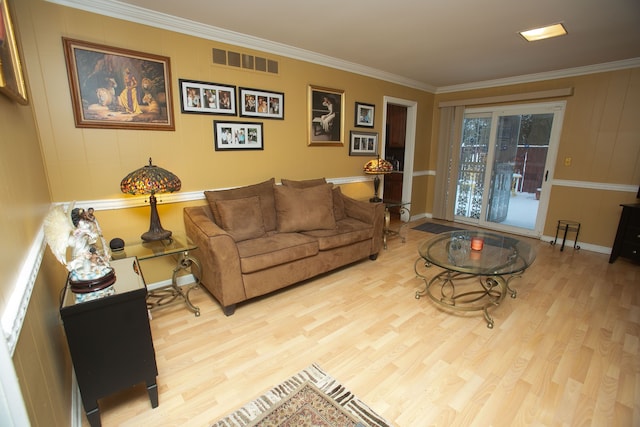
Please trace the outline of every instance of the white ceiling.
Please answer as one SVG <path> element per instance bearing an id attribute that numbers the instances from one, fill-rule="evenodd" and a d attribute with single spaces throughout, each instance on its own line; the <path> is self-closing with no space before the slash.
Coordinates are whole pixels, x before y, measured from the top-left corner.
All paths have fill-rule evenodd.
<path id="1" fill-rule="evenodd" d="M 209 28 L 218 37 L 226 32 L 232 42 L 238 36 L 241 45 L 291 56 L 314 57 L 320 62 L 336 61 L 345 68 L 363 69 L 365 74 L 379 74 L 407 81 L 414 86 L 439 91 L 487 82 L 606 64 L 615 68 L 640 65 L 640 0 L 394 0 L 217 0 L 49 0 L 54 2 L 158 26 L 187 28 L 193 23 L 200 32 Z M 528 44 L 519 36 L 518 31 L 560 22 L 566 26 L 569 35 Z"/>

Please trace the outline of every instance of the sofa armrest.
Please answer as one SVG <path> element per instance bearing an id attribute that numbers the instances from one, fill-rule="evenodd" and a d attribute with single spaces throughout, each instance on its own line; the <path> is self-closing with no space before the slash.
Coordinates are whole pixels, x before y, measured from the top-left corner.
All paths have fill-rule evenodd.
<path id="1" fill-rule="evenodd" d="M 236 243 L 230 235 L 215 223 L 209 215 L 207 206 L 185 207 L 183 213 L 186 234 L 198 248 L 194 253 L 200 262 L 202 269 L 200 280 L 202 285 L 206 287 L 213 296 L 218 300 L 225 310 L 225 313 L 238 302 L 246 300 L 243 280 L 240 265 L 240 259 Z"/>
<path id="2" fill-rule="evenodd" d="M 354 218 L 373 226 L 373 231 L 372 246 L 370 256 L 374 256 L 378 254 L 383 244 L 384 215 L 385 215 L 383 203 L 373 203 L 357 200 L 344 195 L 342 195 L 344 201 L 345 213 L 348 217 Z"/>

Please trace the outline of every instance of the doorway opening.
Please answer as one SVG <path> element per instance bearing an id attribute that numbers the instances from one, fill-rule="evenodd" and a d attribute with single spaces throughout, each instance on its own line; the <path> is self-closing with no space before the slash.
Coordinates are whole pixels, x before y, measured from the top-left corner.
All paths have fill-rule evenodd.
<path id="1" fill-rule="evenodd" d="M 402 221 L 406 222 L 410 220 L 410 210 L 415 146 L 415 138 L 417 122 L 417 102 L 393 97 L 385 96 L 383 100 L 383 121 L 384 137 L 379 149 L 380 156 L 390 161 L 401 170 L 393 178 L 393 183 L 390 176 L 384 176 L 383 198 L 387 199 L 394 192 L 400 195 L 401 201 L 409 204 L 405 205 L 406 209 L 399 212 Z M 394 111 L 400 111 L 399 116 L 402 118 L 398 121 L 392 117 Z M 400 141 L 404 136 L 403 147 Z M 389 186 L 395 186 L 395 190 L 390 189 Z"/>

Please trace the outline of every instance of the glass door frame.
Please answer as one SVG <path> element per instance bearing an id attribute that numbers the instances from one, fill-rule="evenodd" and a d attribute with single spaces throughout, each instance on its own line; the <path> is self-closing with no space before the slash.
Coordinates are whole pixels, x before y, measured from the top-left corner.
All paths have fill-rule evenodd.
<path id="1" fill-rule="evenodd" d="M 454 221 L 476 225 L 484 228 L 540 238 L 543 234 L 549 203 L 552 184 L 566 105 L 566 101 L 557 101 L 549 102 L 487 107 L 466 108 L 464 113 L 463 124 L 468 115 L 491 117 L 491 126 L 489 140 L 489 147 L 486 158 L 486 165 L 484 173 L 483 194 L 481 204 L 480 219 L 475 219 L 454 214 Z M 495 155 L 496 135 L 499 116 L 531 114 L 549 114 L 554 113 L 553 123 L 549 137 L 549 145 L 544 168 L 545 172 L 541 187 L 538 209 L 534 229 L 529 229 L 487 221 L 487 206 L 489 202 L 489 197 L 488 193 L 491 185 L 492 171 Z M 455 174 L 457 183 L 460 164 Z M 461 139 L 464 131 L 460 131 Z"/>

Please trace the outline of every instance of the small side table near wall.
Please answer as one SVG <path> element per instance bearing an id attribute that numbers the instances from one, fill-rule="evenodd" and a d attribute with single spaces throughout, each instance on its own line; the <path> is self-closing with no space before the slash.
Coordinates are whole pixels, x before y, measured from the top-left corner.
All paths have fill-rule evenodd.
<path id="1" fill-rule="evenodd" d="M 197 316 L 200 316 L 200 309 L 192 303 L 189 296 L 191 291 L 199 288 L 199 278 L 201 274 L 201 268 L 198 259 L 191 254 L 198 246 L 193 244 L 186 234 L 174 232 L 169 239 L 148 242 L 138 241 L 131 244 L 127 244 L 121 254 L 113 253 L 114 258 L 124 256 L 135 256 L 144 265 L 143 261 L 172 255 L 176 262 L 171 279 L 171 283 L 149 291 L 147 298 L 147 306 L 151 311 L 175 302 L 184 302 L 187 308 Z M 177 283 L 179 272 L 190 270 L 194 277 L 195 285 L 185 286 L 186 291 Z"/>
<path id="2" fill-rule="evenodd" d="M 549 243 L 554 246 L 557 242 L 559 234 L 562 233 L 562 242 L 561 246 L 560 251 L 563 251 L 565 246 L 566 240 L 569 232 L 575 232 L 575 238 L 573 247 L 578 250 L 581 248 L 578 244 L 578 238 L 580 231 L 581 225 L 579 222 L 570 220 L 559 220 L 557 226 L 555 239 Z"/>
<path id="3" fill-rule="evenodd" d="M 383 234 L 383 243 L 384 249 L 387 249 L 387 240 L 389 236 L 399 236 L 404 244 L 406 240 L 404 233 L 404 227 L 406 226 L 406 222 L 402 221 L 402 215 L 410 216 L 409 206 L 410 208 L 410 202 L 395 201 L 394 200 L 383 200 L 385 208 L 385 216 Z M 390 228 L 392 210 L 397 211 L 400 215 L 401 225 L 395 230 Z"/>

